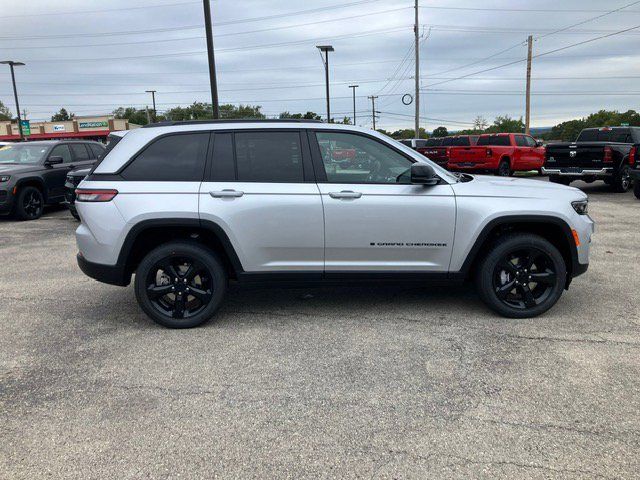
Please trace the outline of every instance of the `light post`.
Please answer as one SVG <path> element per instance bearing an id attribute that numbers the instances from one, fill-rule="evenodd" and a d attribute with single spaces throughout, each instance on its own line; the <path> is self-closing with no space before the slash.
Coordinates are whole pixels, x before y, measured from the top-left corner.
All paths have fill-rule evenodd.
<path id="1" fill-rule="evenodd" d="M 14 70 L 14 66 L 24 66 L 25 64 L 21 62 L 12 61 L 8 60 L 6 61 L 0 61 L 0 64 L 7 64 L 10 66 L 14 95 L 16 105 L 18 125 L 18 128 L 21 141 L 24 141 L 24 135 L 22 129 L 20 113 L 20 109 L 17 92 Z"/>
<path id="2" fill-rule="evenodd" d="M 356 123 L 356 96 L 355 89 L 359 87 L 359 85 L 350 85 L 349 88 L 351 88 L 353 93 L 353 124 L 355 127 Z"/>
<path id="3" fill-rule="evenodd" d="M 210 84 L 212 100 L 213 119 L 219 119 L 219 108 L 216 73 L 213 39 L 210 0 L 203 0 L 205 26 L 209 68 Z"/>
<path id="4" fill-rule="evenodd" d="M 329 78 L 329 72 L 328 53 L 334 51 L 334 48 L 330 45 L 323 45 L 319 46 L 315 46 L 320 50 L 322 56 L 323 51 L 325 55 L 323 61 L 325 68 L 326 97 L 327 109 L 327 123 L 331 123 L 330 108 L 330 101 Z"/>
<path id="5" fill-rule="evenodd" d="M 152 97 L 153 109 L 153 121 L 156 122 L 157 120 L 156 105 L 155 96 L 156 90 L 147 90 L 144 92 L 149 93 L 151 93 Z"/>

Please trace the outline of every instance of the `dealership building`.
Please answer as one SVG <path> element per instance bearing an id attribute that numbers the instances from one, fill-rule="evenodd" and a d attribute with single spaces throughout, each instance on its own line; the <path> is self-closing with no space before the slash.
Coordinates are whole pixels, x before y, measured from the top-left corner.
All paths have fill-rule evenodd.
<path id="1" fill-rule="evenodd" d="M 23 131 L 26 140 L 84 139 L 105 142 L 110 132 L 139 128 L 139 125 L 131 124 L 125 119 L 117 119 L 112 116 L 75 116 L 72 120 L 53 122 L 23 122 Z M 0 141 L 19 141 L 20 137 L 17 124 L 9 121 L 0 121 Z"/>

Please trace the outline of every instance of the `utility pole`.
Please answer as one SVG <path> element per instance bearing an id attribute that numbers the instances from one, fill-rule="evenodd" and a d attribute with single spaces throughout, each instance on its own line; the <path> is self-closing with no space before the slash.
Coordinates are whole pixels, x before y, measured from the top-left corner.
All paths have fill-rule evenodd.
<path id="1" fill-rule="evenodd" d="M 359 87 L 359 85 L 351 85 L 348 87 L 352 89 L 353 97 L 353 125 L 356 125 L 356 96 L 355 89 Z"/>
<path id="2" fill-rule="evenodd" d="M 206 33 L 206 39 L 208 56 L 210 83 L 212 100 L 213 118 L 215 119 L 219 119 L 219 107 L 217 86 L 216 71 L 214 52 L 213 38 L 211 14 L 210 0 L 203 0 L 204 12 L 204 17 Z"/>
<path id="3" fill-rule="evenodd" d="M 158 91 L 154 90 L 147 90 L 144 92 L 149 93 L 151 93 L 152 97 L 153 109 L 153 120 L 154 122 L 157 121 L 157 113 L 156 108 L 155 93 Z"/>
<path id="4" fill-rule="evenodd" d="M 420 138 L 419 127 L 420 105 L 420 74 L 419 51 L 419 0 L 415 0 L 415 18 L 414 25 L 415 47 L 415 99 L 414 97 L 415 105 L 415 138 Z"/>
<path id="5" fill-rule="evenodd" d="M 376 118 L 375 103 L 375 99 L 379 98 L 377 97 L 379 96 L 368 96 L 367 98 L 371 99 L 372 103 L 372 115 L 373 129 L 375 132 L 376 128 Z"/>
<path id="6" fill-rule="evenodd" d="M 526 81 L 526 102 L 525 125 L 525 132 L 528 136 L 530 134 L 530 130 L 531 96 L 531 80 L 532 58 L 533 37 L 530 34 L 527 41 L 528 45 L 528 51 Z"/>
<path id="7" fill-rule="evenodd" d="M 148 106 L 145 106 L 147 120 L 148 124 L 152 124 L 150 111 L 148 107 Z"/>
<path id="8" fill-rule="evenodd" d="M 27 118 L 27 112 L 25 108 L 23 108 L 23 114 L 22 116 L 25 121 Z"/>
<path id="9" fill-rule="evenodd" d="M 322 53 L 324 52 L 323 62 L 325 69 L 325 75 L 326 97 L 327 123 L 331 123 L 330 108 L 330 100 L 329 77 L 329 72 L 328 53 L 334 51 L 334 47 L 330 45 L 321 45 L 315 47 L 319 49 L 322 58 Z"/>
<path id="10" fill-rule="evenodd" d="M 16 106 L 17 117 L 18 125 L 18 129 L 21 141 L 24 141 L 24 134 L 22 129 L 19 104 L 17 91 L 14 70 L 14 66 L 24 66 L 25 64 L 21 62 L 12 61 L 8 60 L 9 61 L 0 61 L 0 64 L 8 64 L 10 67 L 11 76 L 12 80 L 14 95 Z"/>

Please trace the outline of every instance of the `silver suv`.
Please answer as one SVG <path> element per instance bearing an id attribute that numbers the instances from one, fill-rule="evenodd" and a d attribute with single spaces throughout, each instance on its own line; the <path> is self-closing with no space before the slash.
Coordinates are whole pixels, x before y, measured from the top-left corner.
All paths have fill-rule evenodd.
<path id="1" fill-rule="evenodd" d="M 587 195 L 574 188 L 533 180 L 451 174 L 408 147 L 374 131 L 351 126 L 289 121 L 232 121 L 165 123 L 113 135 L 104 158 L 77 189 L 77 209 L 83 222 L 77 230 L 78 264 L 87 275 L 108 284 L 127 286 L 135 272 L 135 291 L 140 307 L 155 321 L 167 327 L 193 327 L 211 318 L 221 304 L 228 282 L 307 285 L 311 282 L 397 281 L 427 283 L 460 283 L 473 278 L 482 299 L 496 312 L 514 319 L 539 315 L 554 305 L 573 278 L 587 271 L 590 241 L 594 225 L 587 213 Z"/>

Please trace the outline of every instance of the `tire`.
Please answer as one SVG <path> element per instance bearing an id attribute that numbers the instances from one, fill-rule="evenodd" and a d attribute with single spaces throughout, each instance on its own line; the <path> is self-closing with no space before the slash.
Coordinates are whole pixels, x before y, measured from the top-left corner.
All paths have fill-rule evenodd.
<path id="1" fill-rule="evenodd" d="M 502 160 L 499 164 L 498 169 L 496 173 L 497 176 L 501 176 L 506 177 L 511 176 L 513 172 L 511 171 L 510 164 L 508 160 Z"/>
<path id="2" fill-rule="evenodd" d="M 498 239 L 481 262 L 476 273 L 476 284 L 480 297 L 489 308 L 506 317 L 513 318 L 530 318 L 540 315 L 550 309 L 559 299 L 565 286 L 567 273 L 564 260 L 558 249 L 545 239 L 533 234 L 520 233 L 507 235 Z"/>
<path id="3" fill-rule="evenodd" d="M 630 175 L 630 169 L 629 165 L 622 165 L 618 172 L 613 176 L 612 183 L 611 185 L 614 191 L 618 193 L 625 193 L 630 189 L 632 185 L 632 181 Z"/>
<path id="4" fill-rule="evenodd" d="M 198 326 L 209 320 L 215 313 L 222 302 L 227 286 L 227 274 L 222 262 L 214 252 L 198 243 L 186 241 L 174 241 L 157 247 L 147 254 L 138 266 L 135 277 L 135 291 L 137 300 L 141 308 L 154 322 L 169 328 L 190 328 Z"/>
<path id="5" fill-rule="evenodd" d="M 73 217 L 78 221 L 81 221 L 81 219 L 79 215 L 75 209 L 70 209 L 70 212 Z"/>
<path id="6" fill-rule="evenodd" d="M 571 179 L 558 176 L 550 176 L 548 180 L 552 183 L 560 184 L 568 186 L 571 182 Z"/>
<path id="7" fill-rule="evenodd" d="M 42 193 L 38 188 L 31 186 L 26 186 L 19 191 L 17 198 L 14 212 L 16 218 L 23 221 L 36 220 L 42 216 L 44 205 L 44 198 Z"/>
<path id="8" fill-rule="evenodd" d="M 634 194 L 637 199 L 640 199 L 640 178 L 636 178 L 634 182 Z"/>

